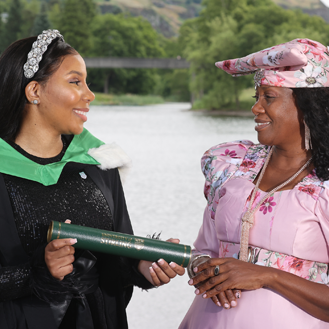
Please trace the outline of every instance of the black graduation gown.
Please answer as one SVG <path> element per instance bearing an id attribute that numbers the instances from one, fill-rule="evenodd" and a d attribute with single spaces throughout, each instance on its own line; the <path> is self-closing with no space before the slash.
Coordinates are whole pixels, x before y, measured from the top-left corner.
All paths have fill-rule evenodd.
<path id="1" fill-rule="evenodd" d="M 133 284 L 145 289 L 153 287 L 137 270 L 138 261 L 131 259 L 110 255 L 106 255 L 107 261 L 100 271 L 100 275 L 99 286 L 103 296 L 106 322 L 109 329 L 124 329 L 128 328 L 125 309 L 130 300 L 133 289 Z M 57 329 L 55 317 L 50 305 L 40 300 L 36 296 L 32 295 L 22 298 L 0 303 L 0 329 L 11 329 L 15 328 L 24 329 Z M 119 174 L 117 169 L 112 169 L 104 171 L 93 165 L 81 165 L 86 173 L 90 176 L 95 183 L 102 192 L 110 208 L 113 217 L 114 231 L 130 234 L 134 234 L 127 210 Z M 2 174 L 0 174 L 0 266 L 13 266 L 29 262 L 29 258 L 22 246 L 17 231 L 9 197 L 6 188 Z"/>

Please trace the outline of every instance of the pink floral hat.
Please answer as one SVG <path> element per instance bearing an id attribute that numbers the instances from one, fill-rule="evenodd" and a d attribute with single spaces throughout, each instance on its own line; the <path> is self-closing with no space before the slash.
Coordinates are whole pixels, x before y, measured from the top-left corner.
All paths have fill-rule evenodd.
<path id="1" fill-rule="evenodd" d="M 249 55 L 245 57 L 217 62 L 215 65 L 233 76 L 238 76 L 255 73 L 254 79 L 255 81 L 255 86 L 265 85 L 292 88 L 300 88 L 329 87 L 329 82 L 327 78 L 329 71 L 329 48 L 318 42 L 307 39 L 295 39 L 289 42 L 271 47 Z"/>

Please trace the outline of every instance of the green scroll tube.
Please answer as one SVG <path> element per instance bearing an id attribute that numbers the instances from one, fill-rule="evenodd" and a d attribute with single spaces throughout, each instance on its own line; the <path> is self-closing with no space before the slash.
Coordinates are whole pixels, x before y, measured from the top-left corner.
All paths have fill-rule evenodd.
<path id="1" fill-rule="evenodd" d="M 150 261 L 154 262 L 161 258 L 168 262 L 174 262 L 184 267 L 187 267 L 192 256 L 191 247 L 187 245 L 177 244 L 159 240 L 147 238 L 115 232 L 98 229 L 54 221 L 52 221 L 49 227 L 47 237 L 48 242 L 55 239 L 76 238 L 77 242 L 73 247 L 94 251 Z"/>

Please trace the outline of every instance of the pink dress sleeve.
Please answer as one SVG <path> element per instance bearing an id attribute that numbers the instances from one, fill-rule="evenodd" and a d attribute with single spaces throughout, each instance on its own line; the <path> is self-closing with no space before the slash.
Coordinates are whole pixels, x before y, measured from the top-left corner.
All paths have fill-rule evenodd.
<path id="1" fill-rule="evenodd" d="M 205 176 L 205 180 L 204 194 L 207 201 L 207 205 L 204 212 L 203 223 L 199 231 L 198 236 L 194 244 L 195 249 L 194 253 L 201 253 L 210 255 L 212 257 L 218 257 L 219 245 L 219 241 L 216 234 L 214 219 L 219 198 L 221 197 L 220 192 L 222 186 L 237 170 L 242 162 L 247 151 L 250 146 L 255 145 L 250 141 L 243 140 L 245 141 L 238 141 L 216 145 L 207 151 L 203 156 L 201 160 L 202 170 Z"/>
<path id="2" fill-rule="evenodd" d="M 325 181 L 323 185 L 324 188 L 320 194 L 318 200 L 315 211 L 315 214 L 319 221 L 320 227 L 326 243 L 318 252 L 324 255 L 319 255 L 324 258 L 327 254 L 329 246 L 329 181 Z M 329 287 L 329 278 L 328 273 L 320 270 L 321 279 L 317 282 L 325 284 Z"/>
<path id="3" fill-rule="evenodd" d="M 320 194 L 319 193 L 318 201 L 316 206 L 315 213 L 318 219 L 325 239 L 327 243 L 327 246 L 329 246 L 329 181 L 325 181 L 323 187 L 324 187 Z"/>

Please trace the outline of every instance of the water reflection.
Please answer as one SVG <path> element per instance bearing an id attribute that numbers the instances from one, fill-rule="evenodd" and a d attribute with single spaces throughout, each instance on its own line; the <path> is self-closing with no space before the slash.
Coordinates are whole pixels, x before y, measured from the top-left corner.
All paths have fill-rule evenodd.
<path id="1" fill-rule="evenodd" d="M 201 223 L 205 200 L 203 196 L 203 190 L 204 178 L 200 169 L 200 159 L 203 153 L 212 146 L 222 142 L 240 139 L 247 139 L 257 142 L 253 118 L 225 117 L 217 117 L 207 116 L 190 111 L 190 104 L 184 103 L 169 104 L 140 107 L 114 106 L 110 107 L 96 106 L 91 108 L 86 127 L 99 138 L 106 142 L 116 141 L 133 160 L 133 167 L 124 186 L 129 211 L 134 228 L 135 234 L 143 236 L 161 231 L 163 240 L 174 236 L 180 238 L 182 243 L 192 245 Z M 150 328 L 154 326 L 158 329 L 177 328 L 191 301 L 194 297 L 193 289 L 187 286 L 188 277 L 177 278 L 169 285 L 146 292 L 142 292 L 136 289 L 132 300 L 128 308 L 128 321 L 131 329 Z"/>

